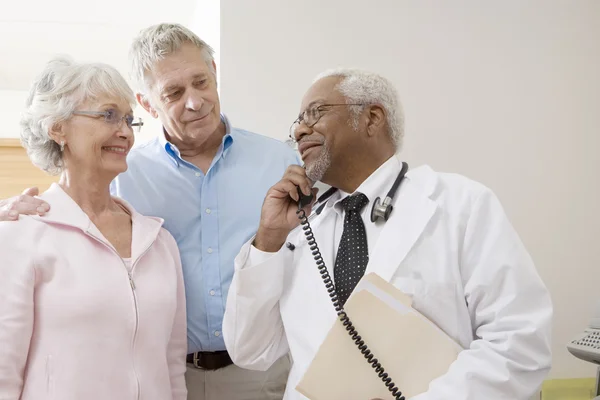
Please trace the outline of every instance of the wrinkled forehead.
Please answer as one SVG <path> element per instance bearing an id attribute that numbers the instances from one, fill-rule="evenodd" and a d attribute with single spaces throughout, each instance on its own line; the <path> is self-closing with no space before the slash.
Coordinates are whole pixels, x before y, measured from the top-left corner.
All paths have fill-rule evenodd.
<path id="1" fill-rule="evenodd" d="M 314 105 L 331 103 L 334 104 L 342 102 L 346 102 L 344 96 L 336 89 L 336 85 L 340 82 L 341 78 L 339 77 L 326 77 L 317 81 L 308 89 L 303 98 L 301 105 L 301 110 L 306 110 Z"/>
<path id="2" fill-rule="evenodd" d="M 146 83 L 154 89 L 161 91 L 167 86 L 178 85 L 186 83 L 191 79 L 195 79 L 200 76 L 204 76 L 209 77 L 213 75 L 213 71 L 212 66 L 208 64 L 202 50 L 191 44 L 185 43 L 178 49 L 168 54 L 164 55 L 161 59 L 156 61 L 152 65 L 145 73 Z"/>

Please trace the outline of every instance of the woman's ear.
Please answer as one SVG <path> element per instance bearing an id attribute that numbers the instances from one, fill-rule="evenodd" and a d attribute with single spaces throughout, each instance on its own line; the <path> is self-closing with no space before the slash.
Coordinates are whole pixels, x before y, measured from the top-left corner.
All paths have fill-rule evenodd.
<path id="1" fill-rule="evenodd" d="M 379 105 L 374 104 L 368 107 L 367 114 L 367 131 L 369 136 L 374 136 L 380 132 L 385 127 L 386 121 L 386 117 L 385 110 Z"/>
<path id="2" fill-rule="evenodd" d="M 64 126 L 65 128 L 64 122 L 58 122 L 54 124 L 53 124 L 49 130 L 49 135 L 52 140 L 53 140 L 63 148 L 66 143 L 66 136 Z"/>

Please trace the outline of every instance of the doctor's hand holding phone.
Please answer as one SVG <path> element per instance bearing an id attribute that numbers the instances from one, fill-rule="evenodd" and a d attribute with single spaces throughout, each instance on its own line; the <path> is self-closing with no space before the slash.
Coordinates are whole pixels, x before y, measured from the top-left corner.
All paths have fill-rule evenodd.
<path id="1" fill-rule="evenodd" d="M 290 165 L 286 171 L 282 179 L 270 188 L 263 203 L 259 227 L 253 244 L 259 250 L 266 252 L 277 252 L 283 245 L 290 231 L 297 227 L 300 222 L 296 213 L 300 205 L 308 216 L 316 199 L 318 188 L 313 188 L 314 183 L 306 175 L 305 169 L 298 165 Z M 309 201 L 308 196 L 312 196 Z"/>

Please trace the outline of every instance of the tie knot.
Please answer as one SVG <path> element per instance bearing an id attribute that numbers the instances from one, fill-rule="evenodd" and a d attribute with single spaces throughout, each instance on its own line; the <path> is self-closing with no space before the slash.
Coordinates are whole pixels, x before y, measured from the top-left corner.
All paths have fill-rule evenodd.
<path id="1" fill-rule="evenodd" d="M 355 211 L 360 212 L 362 209 L 369 201 L 365 194 L 359 192 L 351 196 L 346 197 L 341 203 L 343 208 L 346 212 L 351 211 Z"/>

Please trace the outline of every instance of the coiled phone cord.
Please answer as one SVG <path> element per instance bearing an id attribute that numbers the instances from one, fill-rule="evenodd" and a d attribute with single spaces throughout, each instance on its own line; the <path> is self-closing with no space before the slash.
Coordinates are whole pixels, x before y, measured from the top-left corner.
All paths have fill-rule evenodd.
<path id="1" fill-rule="evenodd" d="M 341 305 L 333 282 L 326 267 L 315 239 L 306 213 L 303 209 L 299 209 L 296 213 L 299 219 L 316 263 L 327 290 L 329 296 L 333 303 L 336 312 L 340 320 L 356 345 L 369 363 L 395 398 L 397 400 L 406 400 L 402 393 L 385 371 L 381 364 L 364 342 Z"/>

